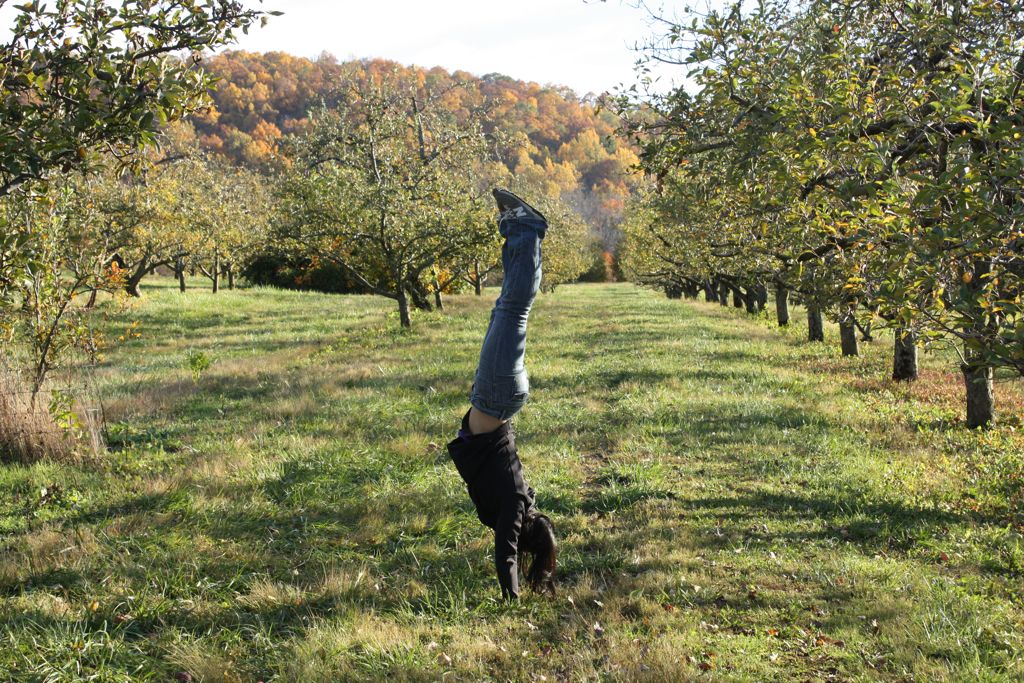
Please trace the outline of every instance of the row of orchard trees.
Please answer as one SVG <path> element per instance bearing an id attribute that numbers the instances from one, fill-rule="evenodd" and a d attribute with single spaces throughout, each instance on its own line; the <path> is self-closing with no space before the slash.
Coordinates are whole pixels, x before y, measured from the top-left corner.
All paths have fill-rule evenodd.
<path id="1" fill-rule="evenodd" d="M 538 202 L 560 226 L 548 245 L 547 288 L 576 278 L 591 265 L 593 248 L 584 221 L 563 199 L 556 173 L 513 173 L 505 159 L 515 156 L 522 140 L 496 132 L 484 134 L 492 115 L 487 101 L 467 117 L 453 110 L 448 100 L 461 85 L 455 81 L 440 91 L 387 71 L 373 72 L 354 64 L 339 77 L 325 102 L 311 110 L 302 130 L 282 140 L 273 163 L 258 172 L 203 152 L 192 126 L 183 123 L 163 131 L 161 149 L 134 174 L 105 174 L 83 190 L 100 204 L 109 224 L 100 230 L 120 237 L 105 244 L 129 294 L 138 297 L 140 280 L 160 266 L 173 270 L 184 292 L 186 272 L 201 272 L 212 280 L 214 293 L 223 274 L 231 285 L 235 274 L 254 260 L 332 265 L 354 289 L 394 299 L 402 327 L 411 326 L 411 310 L 443 307 L 442 294 L 468 282 L 480 293 L 482 282 L 499 264 L 500 246 L 490 190 L 495 184 L 516 187 Z"/>
<path id="2" fill-rule="evenodd" d="M 821 314 L 840 323 L 845 354 L 856 354 L 857 330 L 880 322 L 895 331 L 894 379 L 915 379 L 917 346 L 946 343 L 958 351 L 965 383 L 968 426 L 986 425 L 993 419 L 992 372 L 1024 373 L 1024 325 L 1021 290 L 1024 273 L 1021 182 L 1024 122 L 1024 4 L 999 0 L 762 1 L 749 9 L 738 3 L 685 21 L 669 20 L 665 41 L 650 45 L 652 57 L 688 66 L 696 89 L 679 89 L 658 101 L 654 111 L 628 121 L 643 146 L 643 164 L 656 180 L 649 194 L 634 207 L 627 228 L 625 264 L 635 277 L 673 288 L 705 288 L 711 296 L 734 294 L 755 311 L 766 304 L 768 289 L 775 290 L 781 324 L 788 322 L 787 297 L 794 294 L 808 307 L 810 339 L 821 339 Z"/>

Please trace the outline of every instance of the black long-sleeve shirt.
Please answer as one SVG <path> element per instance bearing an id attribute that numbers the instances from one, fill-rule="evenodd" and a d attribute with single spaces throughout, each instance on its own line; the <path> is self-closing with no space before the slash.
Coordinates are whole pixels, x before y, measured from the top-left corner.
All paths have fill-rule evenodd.
<path id="1" fill-rule="evenodd" d="M 534 505 L 535 494 L 525 481 L 509 424 L 505 423 L 495 431 L 479 435 L 461 436 L 448 444 L 448 451 L 467 487 L 481 523 L 495 530 L 495 565 L 504 598 L 519 598 L 518 570 L 517 561 L 519 537 L 523 521 Z M 468 414 L 463 419 L 463 434 L 469 434 Z"/>

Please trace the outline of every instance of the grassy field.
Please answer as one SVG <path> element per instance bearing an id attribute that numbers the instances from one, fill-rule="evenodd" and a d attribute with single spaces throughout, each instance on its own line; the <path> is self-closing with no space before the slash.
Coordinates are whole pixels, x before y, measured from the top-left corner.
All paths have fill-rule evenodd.
<path id="1" fill-rule="evenodd" d="M 947 359 L 927 355 L 923 379 L 911 390 L 887 383 L 891 338 L 880 338 L 858 359 L 840 359 L 833 329 L 829 345 L 804 344 L 802 327 L 780 332 L 766 320 L 705 303 L 672 301 L 629 285 L 574 285 L 540 297 L 532 318 L 528 357 L 534 397 L 514 423 L 527 475 L 562 536 L 560 592 L 554 600 L 530 595 L 514 607 L 499 602 L 489 531 L 481 526 L 443 447 L 459 424 L 492 297 L 453 296 L 449 312 L 418 315 L 411 333 L 401 333 L 390 301 L 265 290 L 180 294 L 161 281 L 139 302 L 105 322 L 115 339 L 137 321 L 139 334 L 112 349 L 96 376 L 109 424 L 110 454 L 97 463 L 0 466 L 0 681 L 269 681 L 424 680 L 1007 681 L 1024 679 L 1024 442 L 1018 433 L 1021 386 L 999 385 L 1003 427 L 971 433 L 959 425 L 961 387 Z M 213 363 L 195 379 L 188 359 Z"/>

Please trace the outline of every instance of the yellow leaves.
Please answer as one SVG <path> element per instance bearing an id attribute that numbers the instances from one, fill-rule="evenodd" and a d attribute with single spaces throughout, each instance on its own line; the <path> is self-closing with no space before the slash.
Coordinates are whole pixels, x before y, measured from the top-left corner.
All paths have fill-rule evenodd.
<path id="1" fill-rule="evenodd" d="M 970 284 L 973 280 L 973 273 L 969 272 L 964 272 L 961 279 L 964 284 Z"/>
<path id="2" fill-rule="evenodd" d="M 816 129 L 812 127 L 808 129 L 808 132 L 812 138 L 817 138 L 818 133 Z"/>
<path id="3" fill-rule="evenodd" d="M 139 330 L 140 323 L 137 321 L 132 321 L 125 330 L 124 333 L 118 336 L 118 341 L 122 343 L 134 339 L 138 339 L 142 336 Z"/>

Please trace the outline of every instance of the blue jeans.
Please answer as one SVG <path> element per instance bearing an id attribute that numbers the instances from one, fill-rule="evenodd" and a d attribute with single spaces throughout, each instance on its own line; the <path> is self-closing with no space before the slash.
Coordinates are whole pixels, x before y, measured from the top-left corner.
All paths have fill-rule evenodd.
<path id="1" fill-rule="evenodd" d="M 545 221 L 507 217 L 499 222 L 499 231 L 506 240 L 502 249 L 504 277 L 501 293 L 495 304 L 484 340 L 470 400 L 473 407 L 497 419 L 508 420 L 523 407 L 529 395 L 529 383 L 524 361 L 528 315 L 540 285 L 542 274 L 542 253 L 541 246 L 547 227 Z"/>

